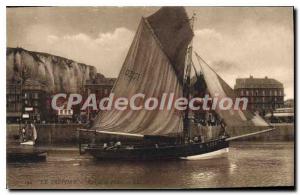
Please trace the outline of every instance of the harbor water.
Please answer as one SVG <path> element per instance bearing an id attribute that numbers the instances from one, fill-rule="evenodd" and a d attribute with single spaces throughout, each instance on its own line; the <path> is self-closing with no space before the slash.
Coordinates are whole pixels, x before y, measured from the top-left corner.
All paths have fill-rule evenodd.
<path id="1" fill-rule="evenodd" d="M 119 188 L 124 189 L 128 188 L 155 189 L 219 188 L 251 187 L 294 186 L 294 142 L 233 142 L 230 146 L 229 152 L 226 157 L 204 160 L 190 161 L 184 160 L 135 162 L 113 161 L 97 161 L 87 154 L 83 155 L 79 155 L 77 148 L 72 148 L 56 147 L 48 152 L 47 161 L 26 163 L 15 162 L 7 164 L 7 186 L 9 189 L 40 188 L 44 189 L 59 188 L 77 189 L 81 188 L 86 189 L 112 189 Z"/>

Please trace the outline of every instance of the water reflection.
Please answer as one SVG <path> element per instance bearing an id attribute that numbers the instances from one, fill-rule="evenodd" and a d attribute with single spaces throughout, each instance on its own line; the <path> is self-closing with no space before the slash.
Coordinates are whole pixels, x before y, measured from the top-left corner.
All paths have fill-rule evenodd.
<path id="1" fill-rule="evenodd" d="M 228 157 L 196 161 L 179 160 L 167 161 L 132 162 L 114 161 L 97 161 L 89 156 L 79 156 L 77 151 L 61 153 L 50 152 L 47 162 L 41 163 L 37 163 L 17 164 L 19 163 L 8 164 L 7 168 L 8 182 L 10 187 L 69 188 L 201 188 L 231 187 L 264 186 L 276 186 L 293 185 L 293 174 L 294 165 L 293 150 L 294 146 L 292 142 L 282 143 L 277 143 L 272 144 L 256 143 L 244 143 L 232 144 Z"/>

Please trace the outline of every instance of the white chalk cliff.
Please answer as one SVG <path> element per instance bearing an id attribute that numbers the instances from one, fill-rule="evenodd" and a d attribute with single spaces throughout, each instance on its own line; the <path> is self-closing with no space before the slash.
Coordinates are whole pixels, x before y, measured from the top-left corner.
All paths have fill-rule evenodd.
<path id="1" fill-rule="evenodd" d="M 30 51 L 20 48 L 7 48 L 7 52 L 6 59 L 7 57 L 6 72 L 6 79 L 8 83 L 12 82 L 15 79 L 21 78 L 30 79 L 36 81 L 44 86 L 46 91 L 50 93 L 57 93 L 61 92 L 70 93 L 75 93 L 80 91 L 87 80 L 95 79 L 97 72 L 96 67 L 76 62 L 69 59 L 45 53 L 36 52 Z"/>

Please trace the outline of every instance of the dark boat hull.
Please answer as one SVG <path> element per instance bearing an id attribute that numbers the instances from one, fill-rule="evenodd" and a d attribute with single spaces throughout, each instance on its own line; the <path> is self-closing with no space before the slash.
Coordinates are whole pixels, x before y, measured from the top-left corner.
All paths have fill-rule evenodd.
<path id="1" fill-rule="evenodd" d="M 34 153 L 30 154 L 22 153 L 8 153 L 7 156 L 7 162 L 30 162 L 45 161 L 47 157 L 47 153 L 45 152 L 41 153 Z"/>
<path id="2" fill-rule="evenodd" d="M 174 159 L 183 158 L 191 156 L 195 156 L 209 153 L 221 150 L 229 147 L 229 142 L 223 138 L 221 139 L 213 140 L 208 142 L 202 143 L 195 143 L 175 145 L 166 146 L 150 147 L 142 147 L 126 148 L 104 149 L 103 147 L 95 145 L 90 145 L 84 150 L 89 153 L 97 159 L 101 160 L 110 159 L 134 160 L 144 160 L 167 159 Z"/>
<path id="3" fill-rule="evenodd" d="M 6 154 L 7 162 L 30 162 L 41 161 L 45 161 L 47 157 L 47 153 L 46 151 L 37 149 L 31 146 L 31 147 L 22 146 L 20 145 L 21 146 L 9 147 L 8 146 Z"/>

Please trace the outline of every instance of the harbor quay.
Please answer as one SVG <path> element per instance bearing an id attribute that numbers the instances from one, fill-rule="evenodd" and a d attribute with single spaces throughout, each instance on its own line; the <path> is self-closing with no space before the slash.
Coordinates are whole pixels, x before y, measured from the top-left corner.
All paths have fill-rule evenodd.
<path id="1" fill-rule="evenodd" d="M 79 132 L 75 130 L 83 127 L 83 124 L 37 124 L 36 127 L 38 136 L 37 140 L 37 144 L 42 145 L 78 145 Z M 294 124 L 276 124 L 275 126 L 276 130 L 263 134 L 257 135 L 250 137 L 243 138 L 239 141 L 243 140 L 244 141 L 294 141 Z M 265 127 L 260 127 L 250 128 L 245 126 L 243 127 L 236 127 L 227 129 L 229 135 L 236 136 L 249 133 L 258 131 L 263 129 Z M 18 133 L 19 135 L 20 124 L 7 124 L 7 140 L 13 140 L 17 139 Z M 83 133 L 81 136 L 86 139 L 91 139 L 93 135 L 87 135 Z M 101 138 L 101 136 L 98 137 Z"/>

